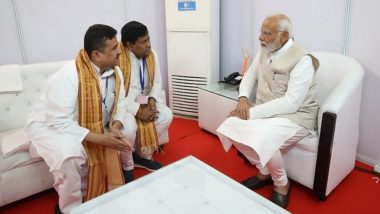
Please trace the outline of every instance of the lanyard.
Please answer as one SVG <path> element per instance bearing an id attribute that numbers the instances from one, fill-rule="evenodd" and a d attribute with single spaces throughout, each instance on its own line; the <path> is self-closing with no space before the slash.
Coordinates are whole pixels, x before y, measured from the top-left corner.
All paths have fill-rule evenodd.
<path id="1" fill-rule="evenodd" d="M 142 61 L 143 59 L 142 64 L 142 67 L 140 62 L 139 64 L 140 72 L 140 80 L 141 90 L 141 94 L 143 94 L 144 88 L 144 84 L 145 86 L 144 82 L 145 82 L 144 78 L 145 64 L 145 60 L 143 57 Z"/>
<path id="2" fill-rule="evenodd" d="M 107 106 L 105 102 L 107 97 L 108 91 L 108 75 L 106 78 L 105 95 L 102 101 L 105 106 L 106 109 L 107 107 Z"/>

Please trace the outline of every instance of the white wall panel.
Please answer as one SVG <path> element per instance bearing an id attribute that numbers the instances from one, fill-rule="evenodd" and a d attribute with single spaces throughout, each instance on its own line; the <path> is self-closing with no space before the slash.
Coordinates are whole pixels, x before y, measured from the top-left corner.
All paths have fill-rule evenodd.
<path id="1" fill-rule="evenodd" d="M 0 65 L 9 64 L 23 64 L 22 54 L 22 50 L 20 44 L 16 19 L 12 0 L 0 0 L 0 12 L 1 16 L 0 21 L 1 36 L 0 37 Z"/>
<path id="2" fill-rule="evenodd" d="M 346 0 L 324 0 L 314 1 L 292 0 L 284 0 L 280 1 L 276 0 L 255 0 L 254 9 L 254 36 L 255 48 L 259 47 L 258 38 L 262 21 L 269 15 L 276 13 L 284 13 L 292 20 L 294 31 L 294 35 L 295 39 L 303 44 L 311 51 L 327 51 L 340 53 L 341 51 L 344 39 L 344 29 L 346 10 Z"/>
<path id="3" fill-rule="evenodd" d="M 44 62 L 51 61 L 73 59 L 77 54 L 79 49 L 83 47 L 83 41 L 84 33 L 90 25 L 99 23 L 109 25 L 119 30 L 124 22 L 125 13 L 124 0 L 114 0 L 110 1 L 98 0 L 41 0 L 16 0 L 18 7 L 20 17 L 21 25 L 23 32 L 26 52 L 28 59 L 28 63 Z"/>
<path id="4" fill-rule="evenodd" d="M 379 58 L 380 30 L 378 23 L 380 19 L 380 2 L 371 0 L 363 0 L 359 1 L 353 1 L 348 51 L 348 55 L 358 59 L 365 69 L 365 74 L 362 99 L 361 112 L 360 135 L 358 153 L 365 156 L 370 161 L 375 161 L 380 163 L 380 118 L 379 114 L 380 104 L 380 99 L 378 98 L 380 90 L 380 62 Z"/>
<path id="5" fill-rule="evenodd" d="M 220 66 L 221 70 L 220 75 L 220 80 L 224 77 L 233 72 L 240 72 L 242 67 L 243 61 L 243 56 L 242 49 L 252 49 L 252 41 L 256 38 L 252 38 L 252 29 L 259 26 L 253 26 L 251 21 L 252 19 L 252 5 L 254 1 L 248 0 L 221 0 L 220 4 L 221 10 L 220 25 Z"/>

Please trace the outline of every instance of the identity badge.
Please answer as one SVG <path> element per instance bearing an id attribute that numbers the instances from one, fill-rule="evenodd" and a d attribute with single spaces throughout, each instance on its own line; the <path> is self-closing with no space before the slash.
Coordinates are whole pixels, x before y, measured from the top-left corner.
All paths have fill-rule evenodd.
<path id="1" fill-rule="evenodd" d="M 148 96 L 140 95 L 136 97 L 138 98 L 137 99 L 136 102 L 140 104 L 147 104 L 148 103 L 148 99 L 149 97 Z"/>

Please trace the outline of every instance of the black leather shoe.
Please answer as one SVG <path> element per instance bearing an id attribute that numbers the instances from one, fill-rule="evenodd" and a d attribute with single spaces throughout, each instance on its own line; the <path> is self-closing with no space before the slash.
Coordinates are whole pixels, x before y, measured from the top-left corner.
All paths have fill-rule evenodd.
<path id="1" fill-rule="evenodd" d="M 59 204 L 58 202 L 55 206 L 54 211 L 55 214 L 63 214 L 60 209 Z"/>
<path id="2" fill-rule="evenodd" d="M 240 157 L 244 160 L 244 163 L 249 164 L 251 164 L 249 160 L 239 151 L 237 151 L 237 155 Z"/>
<path id="3" fill-rule="evenodd" d="M 125 183 L 126 183 L 130 182 L 134 180 L 133 170 L 123 170 L 124 180 L 125 178 Z"/>
<path id="4" fill-rule="evenodd" d="M 159 145 L 158 150 L 159 152 L 163 152 L 164 148 L 164 145 Z"/>
<path id="5" fill-rule="evenodd" d="M 289 182 L 289 187 L 288 191 L 286 195 L 284 195 L 275 191 L 273 191 L 271 196 L 270 197 L 270 201 L 271 201 L 281 207 L 285 209 L 286 209 L 287 205 L 288 206 L 291 189 L 291 186 Z"/>
<path id="6" fill-rule="evenodd" d="M 273 182 L 271 178 L 266 179 L 264 180 L 260 180 L 257 176 L 253 176 L 241 182 L 241 184 L 245 186 L 250 189 L 254 190 L 258 189 L 267 185 L 269 185 L 273 184 Z"/>

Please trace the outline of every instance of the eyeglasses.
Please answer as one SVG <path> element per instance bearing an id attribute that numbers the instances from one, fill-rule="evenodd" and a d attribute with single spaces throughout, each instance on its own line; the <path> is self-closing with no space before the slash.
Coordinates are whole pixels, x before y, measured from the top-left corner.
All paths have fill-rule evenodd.
<path id="1" fill-rule="evenodd" d="M 268 31 L 261 30 L 261 35 L 265 36 L 263 37 L 268 37 L 272 35 L 272 32 Z M 273 33 L 285 32 L 287 31 L 275 31 Z"/>

